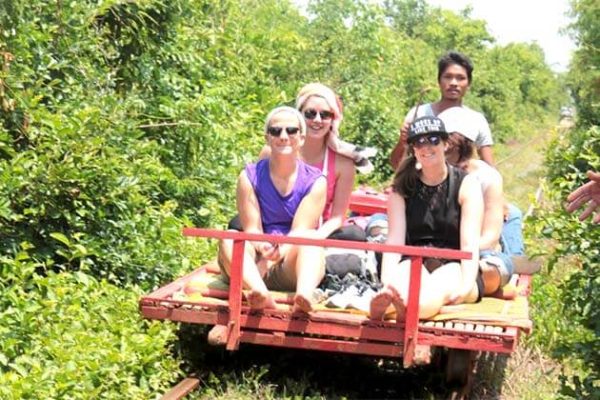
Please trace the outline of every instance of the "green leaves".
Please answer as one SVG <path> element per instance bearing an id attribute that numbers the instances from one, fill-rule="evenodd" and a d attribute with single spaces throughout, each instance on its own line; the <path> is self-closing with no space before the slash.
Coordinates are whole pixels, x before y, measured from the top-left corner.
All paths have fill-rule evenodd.
<path id="1" fill-rule="evenodd" d="M 137 311 L 137 301 L 142 291 L 135 287 L 120 289 L 80 272 L 56 275 L 52 274 L 35 282 L 40 290 L 30 292 L 15 286 L 0 290 L 0 398 L 60 398 L 66 396 L 79 399 L 94 397 L 117 398 L 150 398 L 167 389 L 170 383 L 178 376 L 179 362 L 170 355 L 170 347 L 175 339 L 173 326 L 156 322 L 143 321 Z"/>
<path id="2" fill-rule="evenodd" d="M 569 135 L 561 137 L 550 146 L 547 159 L 548 183 L 545 194 L 549 207 L 543 209 L 538 217 L 528 223 L 536 238 L 547 238 L 543 243 L 549 256 L 548 265 L 552 276 L 558 276 L 557 281 L 540 282 L 533 294 L 533 304 L 538 310 L 535 321 L 538 328 L 538 342 L 552 350 L 555 356 L 579 364 L 577 376 L 562 375 L 562 395 L 578 398 L 594 398 L 593 393 L 598 393 L 598 372 L 600 365 L 600 349 L 597 344 L 600 333 L 600 250 L 600 230 L 588 221 L 580 222 L 575 215 L 567 214 L 564 209 L 564 202 L 567 195 L 586 180 L 585 171 L 599 167 L 600 160 L 600 131 L 597 126 L 592 128 L 569 131 Z M 558 315 L 562 318 L 550 317 Z"/>
<path id="3" fill-rule="evenodd" d="M 135 304 L 137 296 L 169 281 L 215 254 L 214 244 L 182 239 L 182 226 L 221 227 L 235 212 L 235 180 L 245 163 L 254 160 L 263 144 L 262 123 L 269 110 L 279 104 L 292 104 L 298 88 L 312 80 L 331 85 L 344 98 L 345 112 L 341 136 L 354 143 L 379 147 L 375 173 L 368 178 L 377 186 L 392 176 L 387 157 L 397 139 L 400 123 L 424 86 L 436 86 L 436 58 L 451 47 L 470 53 L 476 64 L 476 77 L 469 103 L 485 111 L 498 138 L 513 136 L 518 121 L 551 112 L 556 102 L 556 84 L 537 48 L 529 46 L 492 47 L 483 22 L 431 8 L 422 0 L 397 0 L 382 2 L 324 0 L 309 2 L 309 17 L 300 14 L 291 2 L 275 0 L 127 1 L 0 1 L 0 398 L 75 398 L 90 397 L 147 398 L 175 377 L 178 363 L 169 353 L 172 326 L 140 321 Z M 587 149 L 571 169 L 559 169 L 566 174 L 576 174 L 581 165 L 596 166 Z M 548 226 L 548 234 L 560 238 L 567 224 Z M 594 317 L 593 309 L 581 308 L 582 315 Z M 591 253 L 593 241 L 581 245 Z M 427 100 L 435 100 L 438 95 L 434 89 Z"/>

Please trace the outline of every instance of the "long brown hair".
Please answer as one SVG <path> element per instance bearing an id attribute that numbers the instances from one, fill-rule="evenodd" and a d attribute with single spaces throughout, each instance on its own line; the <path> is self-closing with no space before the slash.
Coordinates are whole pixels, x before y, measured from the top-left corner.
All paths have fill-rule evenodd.
<path id="1" fill-rule="evenodd" d="M 474 142 L 462 135 L 458 133 L 453 133 L 449 135 L 448 142 L 453 150 L 457 152 L 458 156 L 457 164 L 462 163 L 471 159 L 474 155 Z"/>
<path id="2" fill-rule="evenodd" d="M 419 172 L 416 167 L 416 158 L 412 150 L 412 146 L 409 146 L 407 155 L 401 162 L 394 176 L 392 187 L 393 191 L 406 198 L 412 195 L 416 187 L 417 181 L 419 178 Z"/>

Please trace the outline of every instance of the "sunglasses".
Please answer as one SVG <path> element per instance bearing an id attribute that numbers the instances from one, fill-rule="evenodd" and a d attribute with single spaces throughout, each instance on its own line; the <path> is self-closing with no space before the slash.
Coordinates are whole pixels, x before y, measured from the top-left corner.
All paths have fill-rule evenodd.
<path id="1" fill-rule="evenodd" d="M 276 127 L 270 126 L 272 127 L 268 127 L 267 132 L 272 136 L 276 137 L 280 137 L 283 130 L 284 130 L 284 128 L 288 135 L 293 135 L 297 134 L 300 130 L 300 128 L 296 127 Z"/>
<path id="2" fill-rule="evenodd" d="M 314 120 L 318 114 L 322 120 L 328 120 L 333 118 L 334 114 L 333 112 L 329 111 L 318 111 L 314 109 L 308 109 L 303 112 L 305 118 L 309 120 Z"/>
<path id="3" fill-rule="evenodd" d="M 412 143 L 415 148 L 420 148 L 425 146 L 428 145 L 436 146 L 441 143 L 442 140 L 440 135 L 428 135 L 424 136 L 421 136 L 415 139 Z"/>

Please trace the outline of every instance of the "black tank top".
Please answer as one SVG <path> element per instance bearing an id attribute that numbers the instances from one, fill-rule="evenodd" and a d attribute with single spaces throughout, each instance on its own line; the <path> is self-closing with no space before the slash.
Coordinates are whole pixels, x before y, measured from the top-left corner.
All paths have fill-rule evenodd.
<path id="1" fill-rule="evenodd" d="M 460 249 L 460 227 L 461 211 L 459 201 L 459 190 L 466 172 L 448 165 L 448 176 L 441 184 L 434 186 L 428 186 L 418 179 L 413 194 L 406 199 L 407 245 Z"/>

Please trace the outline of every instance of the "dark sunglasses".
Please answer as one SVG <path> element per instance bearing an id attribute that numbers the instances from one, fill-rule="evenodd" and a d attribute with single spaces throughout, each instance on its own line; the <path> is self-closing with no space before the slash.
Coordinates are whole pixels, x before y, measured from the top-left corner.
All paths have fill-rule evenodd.
<path id="1" fill-rule="evenodd" d="M 270 126 L 272 127 L 268 127 L 267 132 L 271 135 L 275 137 L 280 137 L 283 130 L 284 130 L 284 128 L 288 135 L 293 135 L 297 134 L 300 130 L 300 128 L 296 127 L 276 127 Z"/>
<path id="2" fill-rule="evenodd" d="M 421 136 L 415 139 L 412 143 L 415 148 L 419 148 L 424 147 L 424 146 L 430 144 L 428 145 L 436 146 L 441 143 L 442 140 L 440 135 L 434 135 L 429 135 Z"/>
<path id="3" fill-rule="evenodd" d="M 317 114 L 319 114 L 320 118 L 323 120 L 327 120 L 332 119 L 334 115 L 333 112 L 329 111 L 318 111 L 314 109 L 308 109 L 303 112 L 305 118 L 309 120 L 312 120 L 316 118 Z"/>

